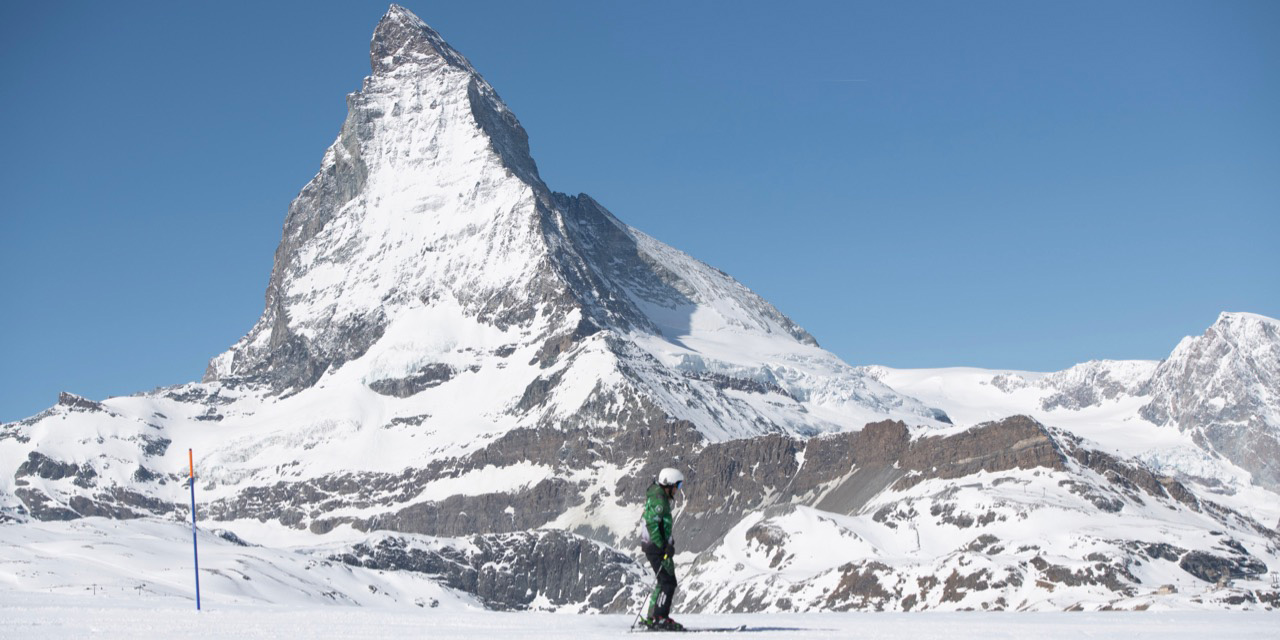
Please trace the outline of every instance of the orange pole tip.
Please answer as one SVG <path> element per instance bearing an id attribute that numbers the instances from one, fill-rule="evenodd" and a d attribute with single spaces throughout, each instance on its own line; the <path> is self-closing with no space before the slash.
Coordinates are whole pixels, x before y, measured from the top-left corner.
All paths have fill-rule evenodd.
<path id="1" fill-rule="evenodd" d="M 188 450 L 189 456 L 189 461 L 190 477 L 194 479 L 194 472 L 193 453 L 191 449 Z"/>

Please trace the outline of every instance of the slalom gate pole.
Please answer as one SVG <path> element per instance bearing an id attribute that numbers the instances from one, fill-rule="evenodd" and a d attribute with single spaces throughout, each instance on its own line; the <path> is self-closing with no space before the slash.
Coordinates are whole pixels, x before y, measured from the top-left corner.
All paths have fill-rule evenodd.
<path id="1" fill-rule="evenodd" d="M 196 512 L 195 491 L 195 482 L 193 458 L 193 452 L 189 448 L 189 482 L 191 494 L 191 506 L 194 562 L 195 570 L 195 588 L 197 611 L 201 611 L 199 580 L 198 553 L 197 540 Z"/>

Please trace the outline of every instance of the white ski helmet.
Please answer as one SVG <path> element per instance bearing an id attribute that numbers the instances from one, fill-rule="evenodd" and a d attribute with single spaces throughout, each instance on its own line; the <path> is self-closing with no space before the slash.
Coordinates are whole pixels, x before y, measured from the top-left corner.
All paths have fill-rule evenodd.
<path id="1" fill-rule="evenodd" d="M 684 481 L 684 475 L 678 470 L 674 468 L 665 468 L 660 471 L 657 480 L 658 484 L 665 487 L 670 486 L 678 486 Z"/>

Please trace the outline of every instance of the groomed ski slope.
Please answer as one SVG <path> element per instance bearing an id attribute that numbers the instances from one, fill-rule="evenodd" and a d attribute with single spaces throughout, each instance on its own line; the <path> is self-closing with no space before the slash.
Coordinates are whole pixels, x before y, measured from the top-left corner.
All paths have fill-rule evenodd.
<path id="1" fill-rule="evenodd" d="M 0 589 L 0 638 L 83 639 L 184 639 L 318 638 L 371 639 L 402 638 L 463 639 L 496 638 L 540 640 L 646 637 L 652 632 L 628 634 L 631 616 L 518 613 L 426 609 L 411 611 L 349 606 L 245 605 L 212 605 L 197 613 L 192 602 L 176 598 L 143 598 L 120 595 L 77 595 L 17 593 Z M 1268 612 L 1176 612 L 1002 613 L 932 613 L 752 614 L 681 616 L 682 622 L 691 627 L 747 626 L 744 632 L 703 634 L 696 637 L 804 640 L 837 638 L 890 639 L 1000 640 L 1110 638 L 1166 640 L 1216 638 L 1276 638 L 1277 614 Z"/>

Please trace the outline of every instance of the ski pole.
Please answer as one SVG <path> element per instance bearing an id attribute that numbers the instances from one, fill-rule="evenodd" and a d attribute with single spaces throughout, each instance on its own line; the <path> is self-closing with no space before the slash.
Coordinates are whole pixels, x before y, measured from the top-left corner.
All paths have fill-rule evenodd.
<path id="1" fill-rule="evenodd" d="M 652 593 L 657 587 L 657 572 L 655 572 L 652 583 L 649 589 L 646 590 L 647 596 L 643 597 L 642 596 L 640 608 L 630 628 L 633 630 L 636 629 L 650 598 L 652 598 Z"/>

